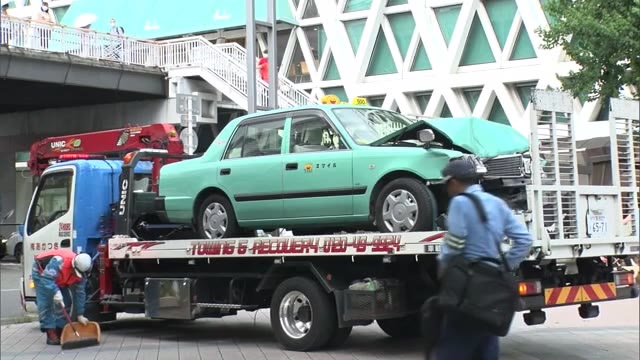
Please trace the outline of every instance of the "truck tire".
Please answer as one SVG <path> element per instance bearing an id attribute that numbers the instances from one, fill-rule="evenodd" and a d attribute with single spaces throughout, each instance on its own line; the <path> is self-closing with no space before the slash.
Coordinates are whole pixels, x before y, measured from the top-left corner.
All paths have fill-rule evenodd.
<path id="1" fill-rule="evenodd" d="M 329 340 L 327 346 L 327 348 L 337 348 L 343 345 L 346 341 L 350 335 L 352 331 L 352 327 L 350 325 L 349 327 L 341 328 L 337 328 L 332 336 Z"/>
<path id="2" fill-rule="evenodd" d="M 22 249 L 24 244 L 20 243 L 16 245 L 14 253 L 15 258 L 17 263 L 22 263 L 23 251 Z"/>
<path id="3" fill-rule="evenodd" d="M 416 338 L 421 335 L 421 319 L 419 314 L 413 314 L 400 318 L 396 318 L 380 320 L 376 321 L 379 327 L 388 335 L 393 338 L 403 339 Z"/>
<path id="4" fill-rule="evenodd" d="M 197 227 L 199 236 L 204 239 L 214 239 L 235 237 L 239 235 L 240 229 L 237 223 L 235 213 L 231 204 L 225 196 L 218 194 L 211 194 L 200 204 L 196 219 Z"/>
<path id="5" fill-rule="evenodd" d="M 390 182 L 383 187 L 376 200 L 374 209 L 375 215 L 376 225 L 379 231 L 384 233 L 395 232 L 424 231 L 433 231 L 435 204 L 435 198 L 425 184 L 416 179 L 410 178 L 398 178 Z"/>
<path id="6" fill-rule="evenodd" d="M 275 337 L 287 350 L 298 351 L 308 351 L 318 349 L 327 345 L 334 335 L 337 329 L 337 320 L 336 309 L 330 297 L 316 281 L 303 277 L 295 277 L 283 281 L 276 289 L 272 297 L 270 312 L 271 324 Z"/>
<path id="7" fill-rule="evenodd" d="M 101 327 L 105 325 L 102 323 L 114 321 L 117 319 L 117 313 L 113 312 L 101 312 L 101 307 L 99 304 L 92 302 L 86 304 L 84 317 L 85 315 L 90 321 L 94 321 L 100 323 Z"/>

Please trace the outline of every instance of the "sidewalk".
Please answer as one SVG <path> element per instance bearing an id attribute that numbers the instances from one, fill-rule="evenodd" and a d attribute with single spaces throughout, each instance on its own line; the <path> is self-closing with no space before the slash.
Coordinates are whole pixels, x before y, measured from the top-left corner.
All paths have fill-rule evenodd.
<path id="1" fill-rule="evenodd" d="M 256 313 L 241 312 L 239 316 L 220 319 L 204 319 L 191 322 L 148 320 L 139 316 L 126 315 L 113 325 L 113 329 L 103 328 L 102 340 L 99 346 L 62 352 L 59 346 L 46 346 L 44 334 L 40 333 L 36 322 L 10 325 L 0 327 L 1 343 L 1 360 L 43 359 L 85 360 L 128 360 L 171 359 L 179 360 L 294 359 L 334 360 L 351 359 L 365 360 L 380 359 L 423 359 L 421 352 L 421 341 L 399 341 L 388 338 L 376 325 L 354 328 L 353 333 L 344 346 L 339 349 L 309 353 L 283 351 L 272 336 L 267 310 Z M 579 318 L 575 308 L 560 308 L 547 311 L 548 321 L 544 326 L 526 327 L 519 316 L 515 319 L 510 336 L 501 340 L 501 359 L 544 360 L 578 360 L 597 359 L 636 360 L 640 358 L 638 346 L 640 339 L 638 328 L 638 298 L 627 301 L 601 304 L 601 315 L 598 319 L 584 320 Z"/>

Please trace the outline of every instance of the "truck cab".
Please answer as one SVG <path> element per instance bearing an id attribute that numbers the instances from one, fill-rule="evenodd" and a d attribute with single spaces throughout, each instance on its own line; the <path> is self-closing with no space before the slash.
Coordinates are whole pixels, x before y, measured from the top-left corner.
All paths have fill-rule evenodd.
<path id="1" fill-rule="evenodd" d="M 31 275 L 34 257 L 43 251 L 64 248 L 77 252 L 86 252 L 92 256 L 96 256 L 98 244 L 106 241 L 113 233 L 111 208 L 119 200 L 119 182 L 123 161 L 117 160 L 102 160 L 88 159 L 58 162 L 47 168 L 42 175 L 34 193 L 26 218 L 24 228 L 24 246 L 23 289 L 26 302 L 35 300 L 35 290 Z M 133 187 L 133 192 L 148 192 L 151 182 L 152 162 L 141 161 L 136 166 Z"/>

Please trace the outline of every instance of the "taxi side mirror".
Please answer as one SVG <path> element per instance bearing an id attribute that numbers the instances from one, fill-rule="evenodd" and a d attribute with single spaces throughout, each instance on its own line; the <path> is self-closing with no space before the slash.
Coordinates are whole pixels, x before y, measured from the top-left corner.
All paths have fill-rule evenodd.
<path id="1" fill-rule="evenodd" d="M 417 135 L 420 142 L 427 144 L 431 142 L 435 139 L 435 135 L 431 129 L 424 129 L 419 131 L 418 131 Z"/>

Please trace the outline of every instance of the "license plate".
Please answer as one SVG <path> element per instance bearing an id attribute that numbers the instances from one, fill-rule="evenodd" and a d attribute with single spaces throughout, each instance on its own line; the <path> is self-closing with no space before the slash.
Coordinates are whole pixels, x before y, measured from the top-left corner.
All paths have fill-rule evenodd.
<path id="1" fill-rule="evenodd" d="M 587 232 L 592 236 L 602 236 L 606 235 L 609 231 L 609 224 L 606 216 L 602 215 L 589 215 L 587 223 Z"/>

